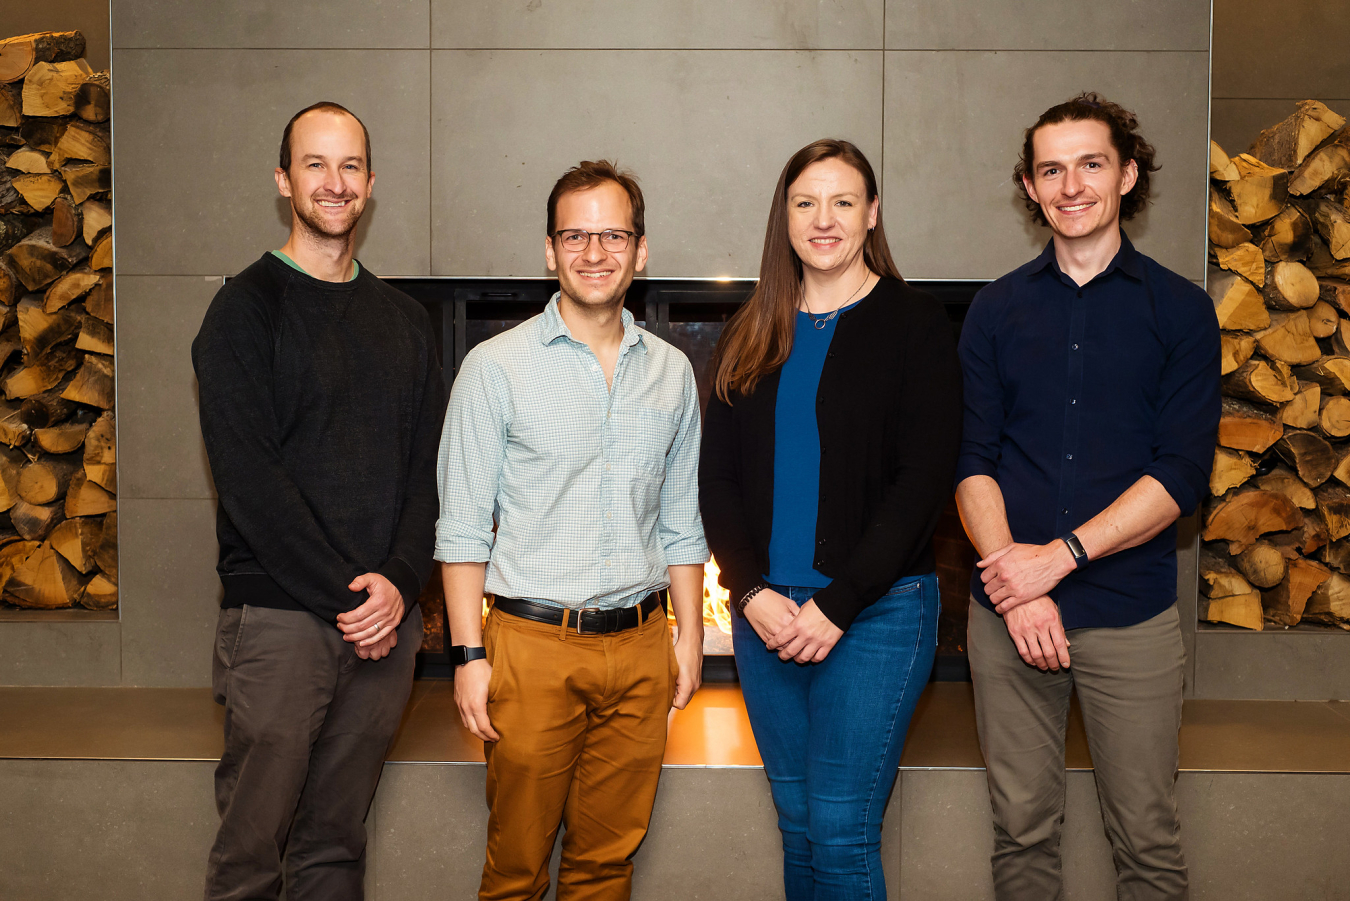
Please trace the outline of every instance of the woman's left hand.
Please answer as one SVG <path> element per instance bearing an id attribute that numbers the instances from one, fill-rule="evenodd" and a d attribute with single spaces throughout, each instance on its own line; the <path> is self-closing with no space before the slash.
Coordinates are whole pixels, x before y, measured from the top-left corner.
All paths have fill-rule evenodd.
<path id="1" fill-rule="evenodd" d="M 844 633 L 822 613 L 812 599 L 802 606 L 795 617 L 766 642 L 768 650 L 777 650 L 781 661 L 794 660 L 800 664 L 817 663 L 823 661 Z"/>

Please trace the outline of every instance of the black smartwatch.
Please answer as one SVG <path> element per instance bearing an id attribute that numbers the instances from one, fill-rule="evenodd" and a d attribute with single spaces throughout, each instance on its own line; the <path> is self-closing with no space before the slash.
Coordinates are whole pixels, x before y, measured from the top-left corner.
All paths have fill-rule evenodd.
<path id="1" fill-rule="evenodd" d="M 1077 535 L 1071 532 L 1066 535 L 1061 537 L 1073 555 L 1076 569 L 1080 569 L 1090 561 Z"/>
<path id="2" fill-rule="evenodd" d="M 486 649 L 482 647 L 471 647 L 458 645 L 450 647 L 449 656 L 452 667 L 458 667 L 475 660 L 487 658 Z"/>

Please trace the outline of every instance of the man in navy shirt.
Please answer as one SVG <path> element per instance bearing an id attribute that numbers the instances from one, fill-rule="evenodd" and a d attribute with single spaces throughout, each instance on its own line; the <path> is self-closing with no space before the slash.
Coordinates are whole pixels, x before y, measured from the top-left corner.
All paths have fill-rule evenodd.
<path id="1" fill-rule="evenodd" d="M 1193 511 L 1207 488 L 1219 417 L 1220 340 L 1213 308 L 1204 291 L 1135 250 L 1119 226 L 1147 205 L 1154 155 L 1133 114 L 1091 93 L 1048 109 L 1028 131 L 1015 173 L 1033 220 L 1052 229 L 1053 238 L 1039 257 L 983 289 L 970 307 L 960 343 L 965 399 L 964 431 L 956 497 L 965 527 L 981 558 L 972 582 L 968 645 L 995 827 L 993 874 L 998 899 L 1054 899 L 1061 891 L 1059 844 L 1064 804 L 1064 734 L 1071 690 L 1079 695 L 1121 899 L 1185 898 L 1187 890 L 1174 793 L 1182 696 L 1184 651 L 1176 606 L 1175 520 Z"/>

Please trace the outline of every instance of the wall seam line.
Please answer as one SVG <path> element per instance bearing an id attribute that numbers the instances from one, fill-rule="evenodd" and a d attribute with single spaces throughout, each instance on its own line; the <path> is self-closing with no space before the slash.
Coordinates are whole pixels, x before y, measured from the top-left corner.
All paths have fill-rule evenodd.
<path id="1" fill-rule="evenodd" d="M 882 2 L 882 25 L 881 34 L 882 38 L 881 59 L 881 95 L 880 140 L 881 148 L 880 171 L 877 175 L 879 193 L 884 197 L 886 175 L 886 137 L 885 126 L 886 104 L 886 80 L 887 44 L 887 9 L 890 2 Z M 882 219 L 878 224 L 884 228 L 885 208 L 881 212 Z"/>
<path id="2" fill-rule="evenodd" d="M 434 3 L 428 0 L 428 22 L 427 45 L 428 73 L 428 178 L 427 182 L 428 192 L 427 230 L 428 244 L 427 274 L 432 275 L 435 271 L 434 211 L 435 207 L 434 180 L 434 59 L 435 55 L 434 38 Z"/>

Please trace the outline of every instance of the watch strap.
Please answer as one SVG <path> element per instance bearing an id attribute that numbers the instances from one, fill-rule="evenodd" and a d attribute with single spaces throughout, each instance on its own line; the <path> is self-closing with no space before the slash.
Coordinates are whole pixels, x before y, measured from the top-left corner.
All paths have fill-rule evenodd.
<path id="1" fill-rule="evenodd" d="M 1088 556 L 1080 541 L 1074 532 L 1069 532 L 1059 540 L 1064 541 L 1074 557 L 1075 567 L 1081 569 L 1089 560 Z"/>
<path id="2" fill-rule="evenodd" d="M 486 659 L 486 647 L 451 646 L 450 651 L 450 662 L 453 667 L 461 666 L 469 662 L 480 659 Z"/>

